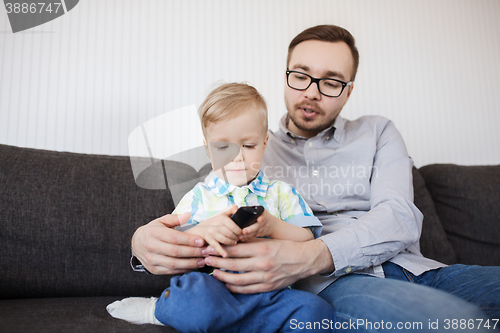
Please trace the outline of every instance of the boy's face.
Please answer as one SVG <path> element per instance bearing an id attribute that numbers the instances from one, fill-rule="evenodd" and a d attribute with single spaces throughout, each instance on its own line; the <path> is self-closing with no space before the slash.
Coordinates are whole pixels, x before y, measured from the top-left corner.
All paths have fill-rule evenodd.
<path id="1" fill-rule="evenodd" d="M 260 169 L 262 159 L 267 143 L 268 137 L 264 130 L 262 115 L 255 108 L 250 107 L 237 117 L 221 122 L 209 125 L 206 129 L 206 138 L 208 145 L 208 153 L 212 163 L 212 167 L 219 178 L 225 179 L 231 184 L 238 186 L 249 184 L 257 175 Z M 221 168 L 215 169 L 220 162 L 213 159 L 223 155 L 226 150 L 231 149 L 224 142 L 234 144 L 239 147 L 239 153 L 234 159 L 223 167 L 225 172 L 225 178 Z"/>

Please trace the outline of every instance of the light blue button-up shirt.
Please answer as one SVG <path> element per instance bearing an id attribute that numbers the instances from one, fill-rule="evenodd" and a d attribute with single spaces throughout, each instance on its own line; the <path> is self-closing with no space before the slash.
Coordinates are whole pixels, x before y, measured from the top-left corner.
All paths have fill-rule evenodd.
<path id="1" fill-rule="evenodd" d="M 308 139 L 292 134 L 286 127 L 288 119 L 284 115 L 277 132 L 271 134 L 263 162 L 263 171 L 270 179 L 284 181 L 296 188 L 323 224 L 321 240 L 325 242 L 333 258 L 335 270 L 330 276 L 314 276 L 295 284 L 298 288 L 318 293 L 340 276 L 350 273 L 361 273 L 383 277 L 382 263 L 389 260 L 418 275 L 428 270 L 444 266 L 440 263 L 422 256 L 419 249 L 419 239 L 421 234 L 423 215 L 413 203 L 412 161 L 409 157 L 402 137 L 391 121 L 379 116 L 367 116 L 351 121 L 338 116 L 333 126 Z"/>

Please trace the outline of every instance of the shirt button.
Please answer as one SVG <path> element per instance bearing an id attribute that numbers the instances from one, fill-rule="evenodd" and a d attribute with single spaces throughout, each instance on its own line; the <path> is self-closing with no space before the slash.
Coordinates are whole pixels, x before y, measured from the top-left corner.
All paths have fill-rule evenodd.
<path id="1" fill-rule="evenodd" d="M 312 173 L 313 176 L 318 176 L 319 172 L 318 170 L 314 170 Z"/>
<path id="2" fill-rule="evenodd" d="M 313 146 L 313 143 L 312 142 L 308 142 L 308 146 L 311 147 Z"/>
<path id="3" fill-rule="evenodd" d="M 345 270 L 345 274 L 346 273 L 348 274 L 352 272 L 352 268 L 351 267 L 347 267 Z"/>
<path id="4" fill-rule="evenodd" d="M 329 140 L 331 138 L 328 136 L 327 135 L 326 140 Z"/>

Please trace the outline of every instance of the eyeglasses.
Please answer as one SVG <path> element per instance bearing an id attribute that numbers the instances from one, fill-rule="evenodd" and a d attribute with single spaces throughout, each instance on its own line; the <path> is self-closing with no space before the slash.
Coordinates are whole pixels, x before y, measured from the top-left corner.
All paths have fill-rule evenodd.
<path id="1" fill-rule="evenodd" d="M 347 82 L 348 83 L 339 80 L 328 78 L 314 78 L 307 74 L 301 72 L 286 70 L 287 79 L 287 83 L 290 88 L 303 91 L 308 89 L 312 83 L 316 83 L 318 87 L 319 92 L 324 95 L 328 97 L 339 97 L 342 93 L 345 87 L 352 85 L 353 81 Z"/>

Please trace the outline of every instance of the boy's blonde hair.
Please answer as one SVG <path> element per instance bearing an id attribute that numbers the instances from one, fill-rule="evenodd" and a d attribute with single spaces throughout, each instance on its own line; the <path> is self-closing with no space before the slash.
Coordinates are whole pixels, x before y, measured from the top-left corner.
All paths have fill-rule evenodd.
<path id="1" fill-rule="evenodd" d="M 267 133 L 268 125 L 267 107 L 265 99 L 262 96 L 254 87 L 244 83 L 227 83 L 219 86 L 210 92 L 206 98 L 200 106 L 198 111 L 204 136 L 207 137 L 206 130 L 209 125 L 230 119 L 247 112 L 249 107 L 255 107 L 256 111 L 256 115 L 260 115 L 263 121 L 264 135 Z"/>

